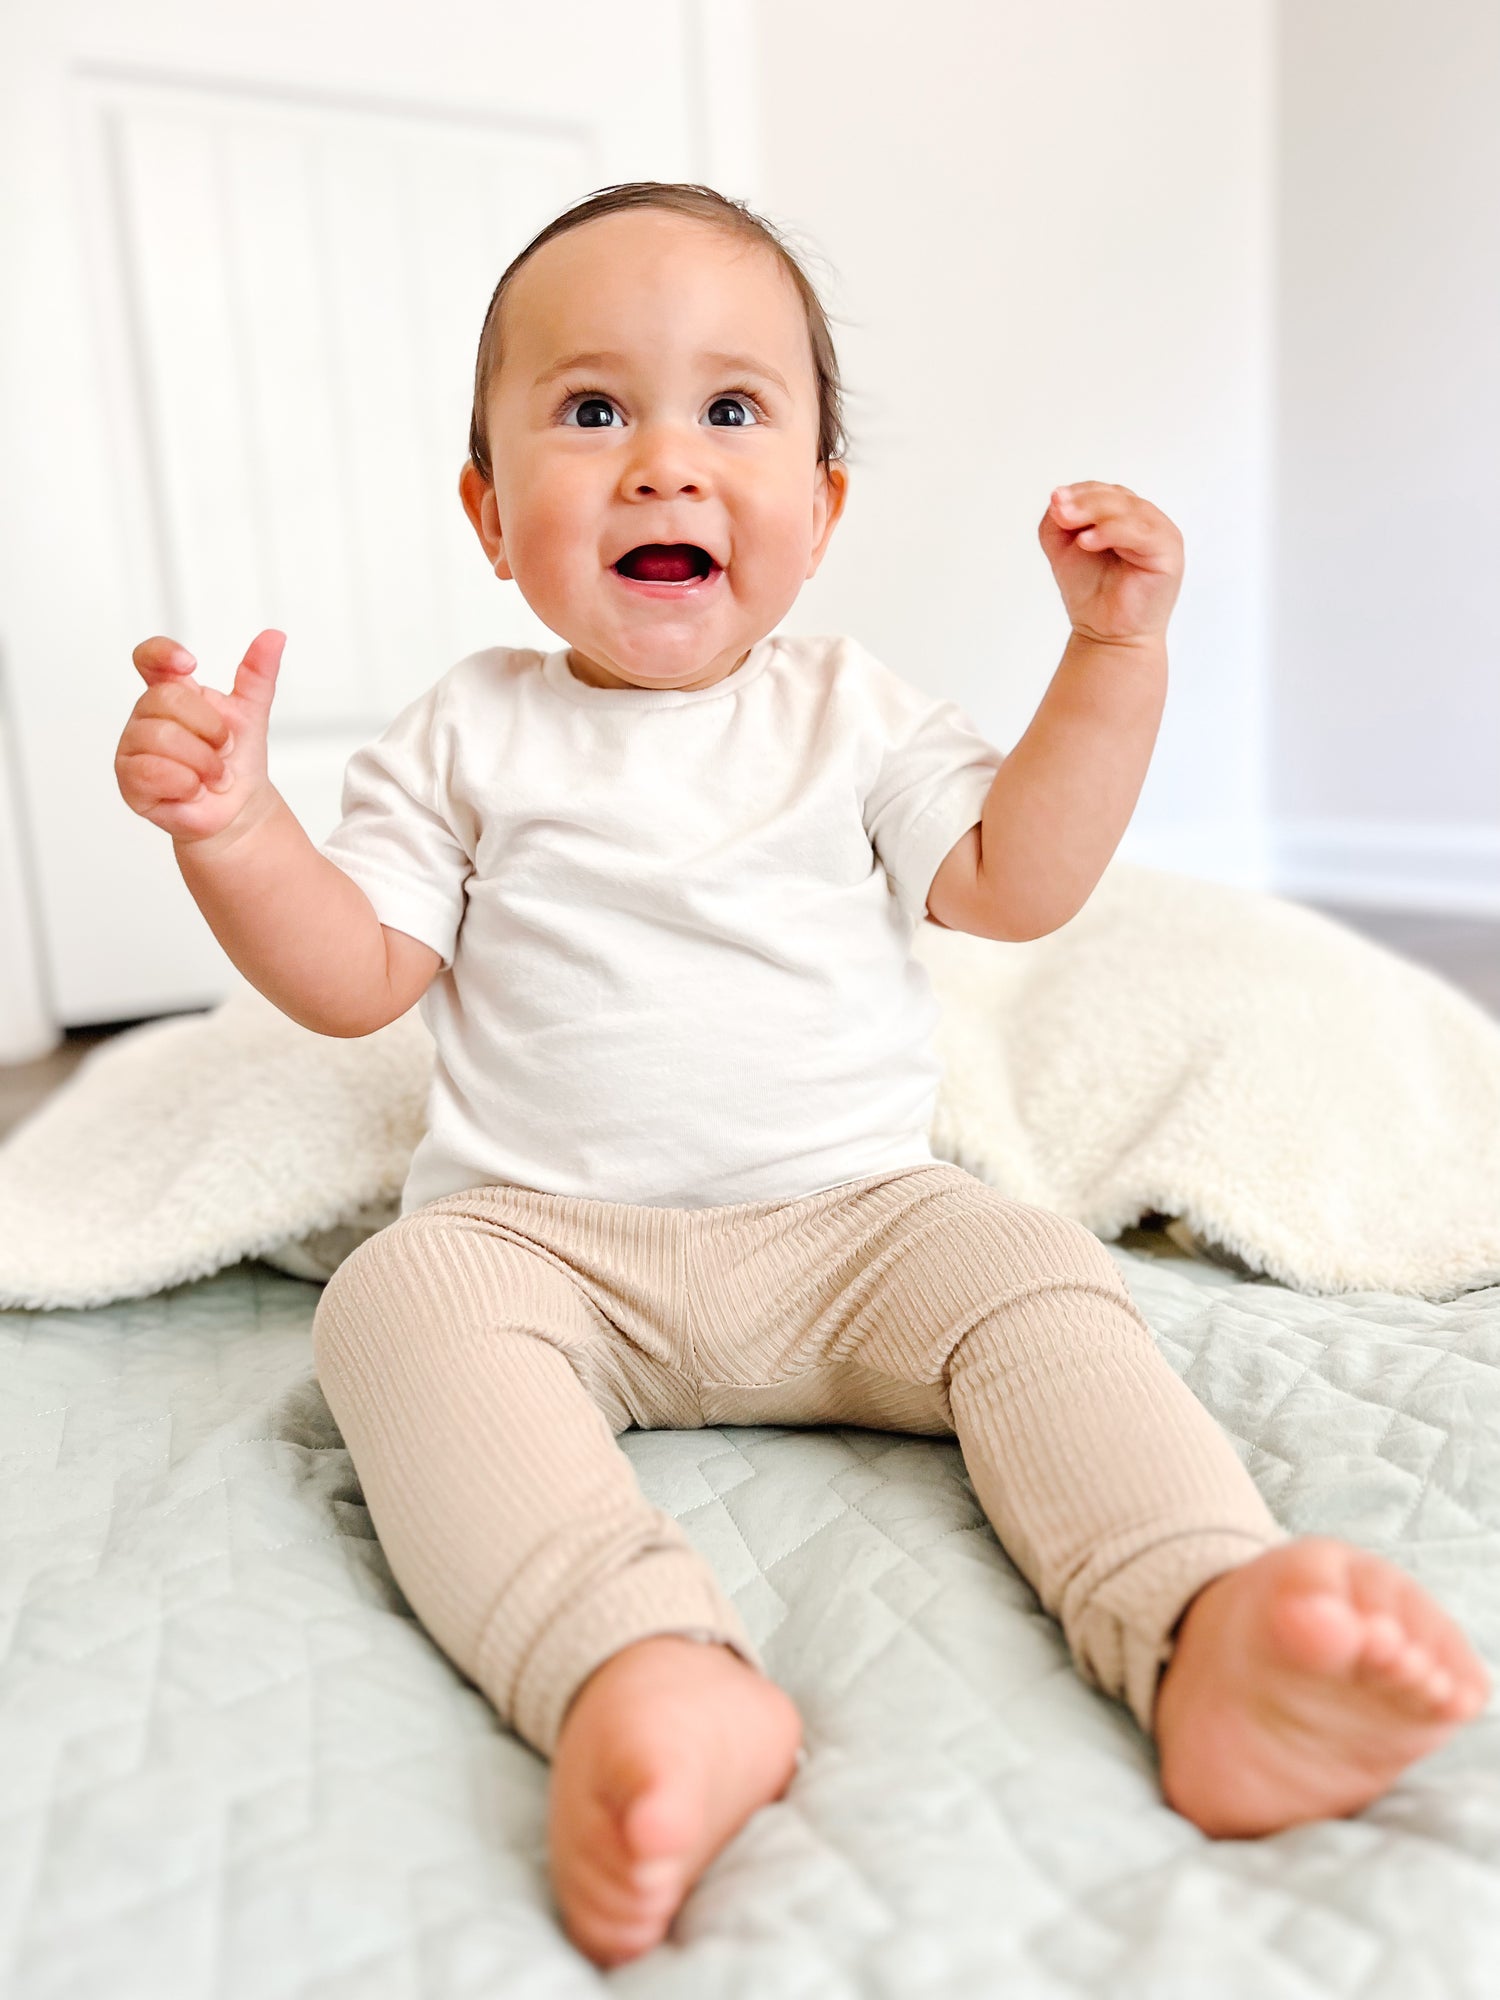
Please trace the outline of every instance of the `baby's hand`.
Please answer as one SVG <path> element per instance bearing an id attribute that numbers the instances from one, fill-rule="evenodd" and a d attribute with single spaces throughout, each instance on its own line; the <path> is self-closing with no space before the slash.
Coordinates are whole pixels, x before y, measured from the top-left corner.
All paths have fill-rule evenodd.
<path id="1" fill-rule="evenodd" d="M 1091 481 L 1056 489 L 1039 526 L 1039 537 L 1056 578 L 1074 631 L 1086 638 L 1110 644 L 1157 639 L 1164 633 L 1179 590 L 1183 569 L 1183 542 L 1179 530 L 1158 508 L 1121 486 Z"/>
<path id="2" fill-rule="evenodd" d="M 193 678 L 194 657 L 174 641 L 157 636 L 136 646 L 132 657 L 147 686 L 128 719 L 115 756 L 116 780 L 127 805 L 181 842 L 194 843 L 221 832 L 242 818 L 261 814 L 275 798 L 267 776 L 266 741 L 269 715 L 285 634 L 269 629 L 253 640 L 237 670 L 231 694 L 200 686 Z"/>

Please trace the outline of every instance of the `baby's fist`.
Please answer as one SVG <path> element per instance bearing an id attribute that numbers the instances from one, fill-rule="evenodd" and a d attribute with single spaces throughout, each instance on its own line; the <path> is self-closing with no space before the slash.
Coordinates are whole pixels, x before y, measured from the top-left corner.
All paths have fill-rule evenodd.
<path id="1" fill-rule="evenodd" d="M 1094 641 L 1127 645 L 1158 640 L 1164 633 L 1180 587 L 1184 564 L 1182 535 L 1163 511 L 1122 486 L 1090 481 L 1055 489 L 1039 527 L 1039 538 L 1053 570 L 1074 631 Z"/>
<path id="2" fill-rule="evenodd" d="M 267 772 L 266 743 L 269 713 L 285 635 L 266 630 L 252 642 L 238 668 L 233 690 L 227 695 L 194 681 L 195 658 L 173 640 L 160 637 L 144 641 L 134 649 L 133 662 L 147 685 L 124 727 L 115 758 L 117 784 L 128 806 L 182 843 L 200 842 L 264 811 L 274 799 Z"/>

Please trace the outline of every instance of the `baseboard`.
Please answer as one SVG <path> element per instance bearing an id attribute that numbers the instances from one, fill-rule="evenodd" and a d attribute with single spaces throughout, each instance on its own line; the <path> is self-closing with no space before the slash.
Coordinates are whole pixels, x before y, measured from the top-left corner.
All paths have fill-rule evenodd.
<path id="1" fill-rule="evenodd" d="M 1329 820 L 1284 823 L 1271 829 L 1272 883 L 1276 893 L 1304 900 L 1500 918 L 1500 825 L 1398 823 Z"/>

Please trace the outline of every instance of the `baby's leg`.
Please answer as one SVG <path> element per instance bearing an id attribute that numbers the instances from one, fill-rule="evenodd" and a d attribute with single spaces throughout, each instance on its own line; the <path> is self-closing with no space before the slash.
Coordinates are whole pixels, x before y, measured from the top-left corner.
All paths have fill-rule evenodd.
<path id="1" fill-rule="evenodd" d="M 525 1740 L 553 1762 L 548 1833 L 554 1886 L 569 1935 L 599 1964 L 617 1963 L 658 1942 L 695 1877 L 752 1812 L 781 1793 L 792 1772 L 801 1734 L 795 1705 L 763 1672 L 735 1610 L 676 1522 L 648 1504 L 614 1435 L 630 1423 L 629 1395 L 672 1396 L 671 1374 L 622 1339 L 560 1253 L 588 1219 L 562 1203 L 547 1211 L 534 1199 L 530 1207 L 555 1225 L 545 1245 L 442 1206 L 416 1211 L 367 1241 L 336 1271 L 320 1302 L 313 1329 L 319 1378 L 357 1469 L 374 1526 L 395 1578 L 428 1632 Z M 692 1405 L 657 1412 L 657 1421 L 692 1422 Z M 651 1295 L 649 1271 L 633 1287 L 637 1304 Z M 644 1388 L 627 1375 L 631 1364 L 655 1379 Z M 475 1208 L 502 1213 L 498 1194 Z"/>
<path id="2" fill-rule="evenodd" d="M 1289 1538 L 1273 1519 L 1226 1437 L 1160 1354 L 1111 1257 L 1088 1231 L 1042 1211 L 1001 1201 L 988 1190 L 964 1236 L 970 1258 L 985 1256 L 1010 1282 L 952 1352 L 949 1384 L 953 1420 L 976 1491 L 1002 1542 L 1062 1625 L 1084 1676 L 1124 1699 L 1157 1740 L 1164 1794 L 1176 1809 L 1211 1834 L 1247 1836 L 1361 1809 L 1482 1705 L 1488 1689 L 1484 1668 L 1455 1625 L 1409 1576 L 1374 1555 L 1327 1537 Z"/>
<path id="3" fill-rule="evenodd" d="M 1087 1229 L 1011 1199 L 957 1167 L 936 1166 L 815 1197 L 791 1226 L 775 1215 L 754 1226 L 763 1240 L 725 1266 L 726 1300 L 703 1336 L 722 1371 L 732 1322 L 752 1323 L 757 1301 L 793 1301 L 793 1336 L 749 1358 L 775 1390 L 719 1390 L 730 1421 L 824 1420 L 957 1434 L 977 1496 L 1005 1549 L 1062 1627 L 1082 1677 L 1127 1704 L 1158 1744 L 1164 1793 L 1175 1808 L 1210 1833 L 1253 1833 L 1359 1809 L 1482 1704 L 1488 1686 L 1481 1663 L 1451 1621 L 1409 1576 L 1370 1553 L 1322 1537 L 1291 1539 L 1270 1513 L 1228 1439 L 1161 1355 L 1110 1254 Z"/>

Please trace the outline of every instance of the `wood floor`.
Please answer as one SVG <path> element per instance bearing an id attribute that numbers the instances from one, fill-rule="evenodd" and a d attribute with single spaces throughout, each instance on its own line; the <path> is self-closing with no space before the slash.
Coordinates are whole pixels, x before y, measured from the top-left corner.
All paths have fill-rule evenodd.
<path id="1" fill-rule="evenodd" d="M 1318 904 L 1326 913 L 1447 978 L 1500 1018 L 1500 921 Z M 56 1088 L 99 1041 L 139 1023 L 131 1021 L 68 1031 L 64 1043 L 48 1057 L 22 1065 L 0 1066 L 0 1136 L 14 1127 Z"/>

